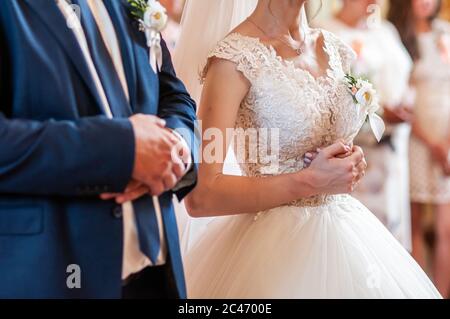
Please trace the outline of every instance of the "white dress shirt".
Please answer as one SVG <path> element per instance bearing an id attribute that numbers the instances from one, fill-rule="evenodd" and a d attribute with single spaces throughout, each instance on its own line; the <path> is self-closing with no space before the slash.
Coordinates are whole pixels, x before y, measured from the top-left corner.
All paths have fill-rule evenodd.
<path id="1" fill-rule="evenodd" d="M 131 202 L 123 204 L 124 240 L 122 278 L 125 279 L 130 275 L 139 271 L 148 266 L 152 266 L 152 262 L 140 251 L 137 229 L 133 207 Z M 87 0 L 100 32 L 106 46 L 111 56 L 118 76 L 126 96 L 129 100 L 129 93 L 119 45 L 116 33 L 112 22 L 108 12 L 102 1 L 96 0 Z M 105 92 L 94 64 L 90 53 L 87 40 L 79 19 L 72 7 L 64 0 L 58 0 L 57 3 L 67 21 L 70 21 L 71 28 L 80 46 L 88 66 L 93 78 L 104 108 L 105 114 L 111 118 L 113 117 Z M 153 201 L 159 228 L 161 248 L 156 265 L 165 265 L 167 252 L 161 213 L 159 202 L 157 197 L 153 197 Z"/>

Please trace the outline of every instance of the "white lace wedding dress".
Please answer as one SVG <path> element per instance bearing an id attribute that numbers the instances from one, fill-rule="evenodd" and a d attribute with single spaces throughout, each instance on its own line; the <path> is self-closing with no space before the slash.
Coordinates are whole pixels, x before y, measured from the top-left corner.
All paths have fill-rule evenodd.
<path id="1" fill-rule="evenodd" d="M 333 196 L 319 196 L 290 203 L 284 206 L 259 213 L 214 219 L 186 256 L 185 262 L 189 298 L 440 298 L 439 294 L 424 272 L 379 221 L 360 202 L 348 195 Z M 269 169 L 263 164 L 241 164 L 242 171 L 249 176 L 265 176 L 298 171 L 303 168 L 302 158 L 305 153 L 330 144 L 339 138 L 353 140 L 366 118 L 355 105 L 343 81 L 344 73 L 349 71 L 354 52 L 329 32 L 315 30 L 323 33 L 325 50 L 329 56 L 329 69 L 325 76 L 316 79 L 309 73 L 278 57 L 274 49 L 266 46 L 257 39 L 233 33 L 220 42 L 210 55 L 232 61 L 251 83 L 251 88 L 239 111 L 236 128 L 280 128 L 280 166 L 278 170 Z"/>

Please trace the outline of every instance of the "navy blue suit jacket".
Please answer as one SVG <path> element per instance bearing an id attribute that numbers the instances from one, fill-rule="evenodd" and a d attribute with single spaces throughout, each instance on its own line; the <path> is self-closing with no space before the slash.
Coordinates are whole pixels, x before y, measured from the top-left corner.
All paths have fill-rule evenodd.
<path id="1" fill-rule="evenodd" d="M 101 201 L 98 195 L 104 192 L 122 192 L 130 180 L 134 162 L 134 134 L 128 118 L 107 119 L 102 110 L 100 99 L 77 41 L 56 4 L 51 0 L 1 0 L 0 5 L 0 298 L 120 298 L 123 245 L 123 224 L 120 208 L 112 201 Z M 125 0 L 105 0 L 105 4 L 113 21 L 119 41 L 130 94 L 130 104 L 113 106 L 117 109 L 124 108 L 130 114 L 141 113 L 157 115 L 165 119 L 169 128 L 181 128 L 191 134 L 191 146 L 194 157 L 198 148 L 194 135 L 195 105 L 180 80 L 176 77 L 167 48 L 163 42 L 163 67 L 157 76 L 149 65 L 145 37 L 129 14 L 129 9 Z M 175 217 L 171 201 L 173 193 L 168 191 L 160 199 L 170 260 L 179 294 L 185 298 L 185 285 Z M 80 265 L 81 273 L 81 288 L 70 289 L 67 285 L 68 267 L 72 264 Z M 176 193 L 180 199 L 192 189 L 193 185 Z"/>

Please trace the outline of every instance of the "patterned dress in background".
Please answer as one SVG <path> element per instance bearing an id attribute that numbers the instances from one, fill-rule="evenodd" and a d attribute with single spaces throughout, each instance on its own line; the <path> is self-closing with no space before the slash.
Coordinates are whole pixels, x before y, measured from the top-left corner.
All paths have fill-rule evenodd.
<path id="1" fill-rule="evenodd" d="M 450 62 L 448 57 L 450 48 L 450 24 L 442 21 L 436 21 L 431 32 L 421 34 L 418 39 L 421 56 L 420 60 L 416 63 L 413 75 L 413 82 L 416 89 L 416 97 L 415 114 L 417 122 L 432 141 L 440 142 L 450 138 Z M 411 173 L 411 198 L 413 202 L 419 203 L 442 204 L 450 203 L 450 177 L 444 175 L 440 166 L 432 159 L 430 151 L 423 142 L 412 136 L 410 143 Z"/>

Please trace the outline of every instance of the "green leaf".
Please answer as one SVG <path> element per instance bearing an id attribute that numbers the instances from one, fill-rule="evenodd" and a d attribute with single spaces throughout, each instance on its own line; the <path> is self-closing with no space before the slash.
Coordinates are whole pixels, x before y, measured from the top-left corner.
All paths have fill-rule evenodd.
<path id="1" fill-rule="evenodd" d="M 131 10 L 131 14 L 136 18 L 139 20 L 139 19 L 143 19 L 144 17 L 145 12 L 148 6 L 147 1 L 145 0 L 128 0 L 128 2 L 130 5 L 132 9 Z"/>

